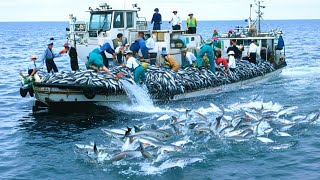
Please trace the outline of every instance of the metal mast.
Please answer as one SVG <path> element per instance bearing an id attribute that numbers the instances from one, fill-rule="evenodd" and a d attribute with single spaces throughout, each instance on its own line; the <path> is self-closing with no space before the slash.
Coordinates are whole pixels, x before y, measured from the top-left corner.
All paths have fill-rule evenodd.
<path id="1" fill-rule="evenodd" d="M 263 11 L 262 13 L 261 8 L 264 9 L 262 8 L 266 8 L 266 6 L 262 6 L 261 3 L 262 2 L 264 1 L 262 0 L 257 0 L 256 6 L 257 4 L 258 8 L 258 13 L 257 11 L 258 17 L 258 32 L 261 33 L 261 20 L 263 20 L 262 15 L 263 15 Z"/>

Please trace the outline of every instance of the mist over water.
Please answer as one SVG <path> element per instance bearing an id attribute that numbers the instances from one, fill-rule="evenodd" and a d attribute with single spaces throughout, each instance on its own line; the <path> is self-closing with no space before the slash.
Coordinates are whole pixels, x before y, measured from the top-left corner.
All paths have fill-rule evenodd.
<path id="1" fill-rule="evenodd" d="M 226 115 L 230 116 L 239 113 L 243 116 L 240 106 L 259 108 L 262 102 L 266 108 L 276 110 L 288 106 L 298 106 L 291 114 L 279 116 L 283 122 L 318 111 L 320 106 L 319 89 L 319 51 L 320 43 L 313 39 L 320 39 L 320 34 L 314 29 L 319 29 L 320 20 L 298 20 L 296 21 L 267 21 L 272 28 L 282 28 L 285 34 L 286 54 L 288 65 L 279 76 L 261 84 L 249 86 L 243 89 L 211 96 L 170 102 L 153 102 L 146 99 L 137 99 L 135 103 L 101 106 L 75 111 L 66 108 L 61 112 L 52 112 L 44 111 L 36 113 L 31 112 L 33 98 L 21 98 L 19 94 L 20 78 L 18 74 L 20 70 L 26 71 L 29 56 L 35 52 L 39 57 L 45 49 L 46 40 L 51 37 L 55 37 L 56 41 L 53 49 L 57 52 L 61 49 L 65 41 L 65 22 L 0 23 L 1 30 L 0 35 L 0 98 L 1 119 L 0 132 L 0 174 L 3 179 L 145 179 L 286 179 L 301 177 L 305 179 L 316 179 L 320 176 L 319 171 L 319 125 L 315 123 L 303 123 L 297 124 L 285 131 L 292 137 L 280 137 L 269 134 L 268 138 L 272 139 L 276 143 L 264 143 L 256 139 L 242 142 L 236 142 L 196 133 L 178 135 L 163 141 L 169 143 L 189 139 L 193 141 L 178 152 L 170 153 L 152 164 L 143 158 L 129 158 L 116 162 L 103 161 L 99 163 L 88 162 L 76 152 L 75 144 L 88 145 L 95 141 L 100 148 L 105 147 L 118 150 L 117 142 L 113 142 L 101 129 L 108 128 L 116 128 L 120 129 L 137 125 L 147 128 L 153 124 L 160 127 L 170 120 L 171 116 L 183 118 L 186 108 L 204 115 L 209 119 L 214 119 L 222 113 L 218 110 L 211 107 L 210 103 L 226 109 Z M 226 32 L 235 25 L 243 23 L 239 21 L 200 21 L 198 31 L 204 38 L 211 35 L 213 29 L 217 28 L 219 32 Z M 68 57 L 64 56 L 55 61 L 60 71 L 70 69 Z M 174 167 L 169 168 L 172 164 L 166 160 L 193 156 L 194 159 L 175 161 Z M 270 123 L 273 128 L 280 130 L 283 126 Z M 85 68 L 84 63 L 80 62 L 80 68 Z M 305 38 L 304 33 L 313 38 Z M 158 121 L 161 117 L 168 120 Z M 138 97 L 147 97 L 144 93 Z"/>

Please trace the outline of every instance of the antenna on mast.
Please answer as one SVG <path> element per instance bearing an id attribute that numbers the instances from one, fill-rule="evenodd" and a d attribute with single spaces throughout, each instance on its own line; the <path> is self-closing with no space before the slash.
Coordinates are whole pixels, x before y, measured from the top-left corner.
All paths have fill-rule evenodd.
<path id="1" fill-rule="evenodd" d="M 267 7 L 260 4 L 265 1 L 263 0 L 255 0 L 256 3 L 255 3 L 258 7 L 258 13 L 257 11 L 258 16 L 257 21 L 258 19 L 258 31 L 260 34 L 261 30 L 261 20 L 263 20 L 262 16 L 263 14 L 264 13 L 260 10 L 265 8 Z"/>

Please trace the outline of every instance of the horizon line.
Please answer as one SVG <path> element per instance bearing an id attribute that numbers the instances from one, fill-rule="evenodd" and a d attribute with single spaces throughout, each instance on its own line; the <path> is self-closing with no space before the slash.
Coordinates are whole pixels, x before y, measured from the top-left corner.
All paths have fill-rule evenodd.
<path id="1" fill-rule="evenodd" d="M 53 20 L 44 21 L 42 20 L 33 20 L 21 21 L 17 20 L 1 21 L 0 19 L 0 23 L 4 23 L 17 22 L 23 22 L 21 23 L 26 22 L 67 22 L 69 21 Z M 319 18 L 310 19 L 312 18 L 308 19 L 310 18 L 306 19 L 265 19 L 265 21 L 275 21 L 292 20 L 320 20 L 320 18 L 318 19 Z M 200 21 L 243 21 L 247 19 L 237 19 L 235 20 L 197 20 Z M 170 20 L 168 20 L 163 21 L 166 22 Z M 183 21 L 185 21 L 184 19 Z"/>

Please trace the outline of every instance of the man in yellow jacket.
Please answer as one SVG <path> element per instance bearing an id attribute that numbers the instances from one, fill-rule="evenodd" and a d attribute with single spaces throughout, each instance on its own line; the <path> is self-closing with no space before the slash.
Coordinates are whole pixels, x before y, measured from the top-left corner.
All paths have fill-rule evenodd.
<path id="1" fill-rule="evenodd" d="M 180 69 L 180 65 L 178 63 L 172 56 L 167 53 L 167 51 L 162 51 L 161 55 L 164 59 L 165 60 L 165 64 L 169 66 L 170 68 L 171 69 L 175 71 L 176 72 Z"/>
<path id="2" fill-rule="evenodd" d="M 189 15 L 189 18 L 187 19 L 187 23 L 188 33 L 191 34 L 196 34 L 197 22 L 196 18 L 193 17 L 193 13 L 189 13 L 188 17 Z"/>

